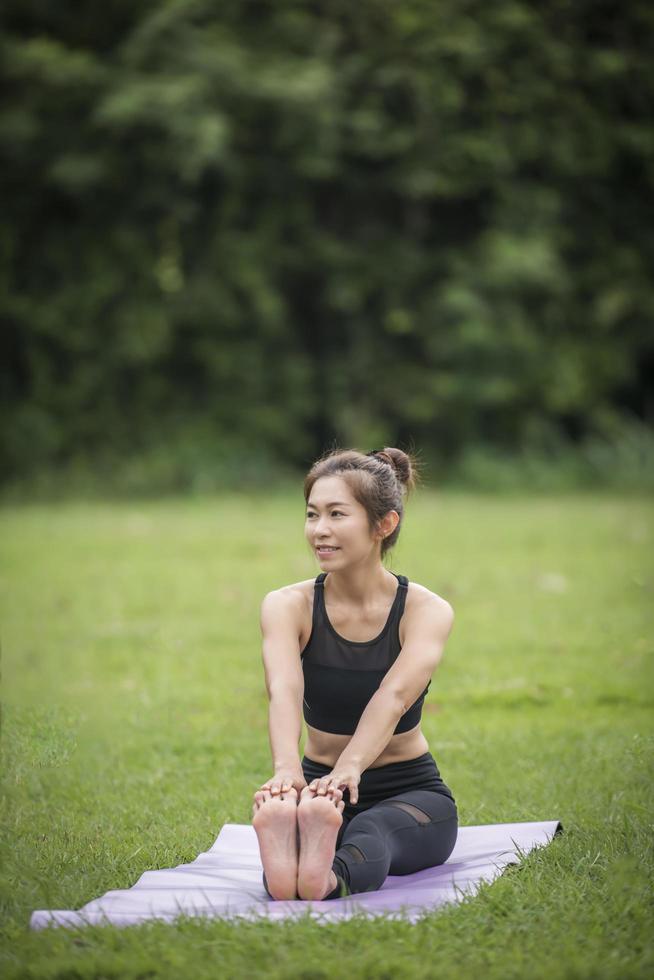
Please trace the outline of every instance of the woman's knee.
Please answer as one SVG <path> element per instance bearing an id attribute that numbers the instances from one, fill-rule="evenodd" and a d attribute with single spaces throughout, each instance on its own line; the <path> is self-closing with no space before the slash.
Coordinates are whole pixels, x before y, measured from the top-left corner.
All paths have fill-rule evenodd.
<path id="1" fill-rule="evenodd" d="M 381 802 L 378 817 L 380 827 L 393 831 L 388 837 L 392 853 L 391 857 L 390 874 L 404 875 L 445 863 L 453 851 L 458 834 L 458 817 L 456 805 L 449 797 L 428 791 L 419 790 L 408 792 Z"/>
<path id="2" fill-rule="evenodd" d="M 432 867 L 444 864 L 453 852 L 458 836 L 458 815 L 454 813 L 429 824 L 428 834 L 429 838 L 425 847 L 426 856 L 430 862 L 424 867 Z"/>

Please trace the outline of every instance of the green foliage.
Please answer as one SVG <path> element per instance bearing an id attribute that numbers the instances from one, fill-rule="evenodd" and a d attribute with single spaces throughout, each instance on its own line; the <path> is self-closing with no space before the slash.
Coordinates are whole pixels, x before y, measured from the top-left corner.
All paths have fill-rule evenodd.
<path id="1" fill-rule="evenodd" d="M 9 0 L 2 15 L 0 39 L 6 97 L 0 109 L 0 149 L 7 191 L 0 232 L 0 306 L 5 324 L 2 469 L 5 479 L 68 466 L 78 457 L 99 465 L 105 456 L 147 455 L 201 427 L 220 450 L 269 454 L 283 465 L 302 466 L 332 440 L 362 446 L 413 441 L 446 467 L 465 464 L 465 454 L 539 451 L 544 428 L 572 447 L 588 446 L 633 414 L 651 427 L 654 234 L 645 203 L 651 199 L 654 138 L 649 115 L 654 89 L 647 45 L 654 19 L 651 6 L 639 0 L 622 7 L 512 0 L 500 4 L 337 2 L 322 10 L 286 0 L 271 5 L 201 0 L 114 2 L 78 17 L 61 7 Z"/>

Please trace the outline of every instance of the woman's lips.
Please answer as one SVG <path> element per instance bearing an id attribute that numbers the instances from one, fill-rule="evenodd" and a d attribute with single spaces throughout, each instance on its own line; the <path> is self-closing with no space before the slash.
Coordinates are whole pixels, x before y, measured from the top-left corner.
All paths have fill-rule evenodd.
<path id="1" fill-rule="evenodd" d="M 334 552 L 341 549 L 334 547 L 327 547 L 317 546 L 316 549 L 317 552 L 324 555 L 329 554 L 336 553 Z"/>

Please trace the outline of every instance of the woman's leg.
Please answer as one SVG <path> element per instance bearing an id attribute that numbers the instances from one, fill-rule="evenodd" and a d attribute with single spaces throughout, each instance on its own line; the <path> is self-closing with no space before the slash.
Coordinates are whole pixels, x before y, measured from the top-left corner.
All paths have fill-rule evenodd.
<path id="1" fill-rule="evenodd" d="M 453 851 L 458 831 L 457 804 L 443 794 L 427 790 L 412 790 L 384 800 L 352 818 L 342 835 L 333 863 L 333 869 L 339 884 L 325 899 L 339 898 L 343 891 L 352 894 L 379 889 L 388 874 L 405 875 L 444 863 Z"/>

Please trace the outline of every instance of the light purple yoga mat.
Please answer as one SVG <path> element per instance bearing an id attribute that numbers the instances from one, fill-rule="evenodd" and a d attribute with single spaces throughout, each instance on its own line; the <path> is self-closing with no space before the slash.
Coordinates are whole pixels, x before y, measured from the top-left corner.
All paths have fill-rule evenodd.
<path id="1" fill-rule="evenodd" d="M 74 926 L 93 924 L 134 925 L 153 919 L 170 922 L 180 915 L 228 918 L 277 920 L 309 915 L 321 922 L 341 921 L 357 915 L 403 918 L 413 922 L 443 905 L 476 893 L 481 883 L 496 879 L 507 865 L 519 863 L 521 857 L 535 847 L 547 845 L 562 828 L 558 820 L 460 827 L 455 849 L 445 864 L 406 876 L 388 876 L 380 890 L 328 901 L 272 901 L 264 891 L 258 842 L 252 825 L 226 824 L 209 851 L 200 854 L 193 862 L 170 869 L 145 871 L 132 888 L 110 891 L 76 911 L 52 910 L 33 911 L 30 922 L 31 929 L 40 929 L 49 925 Z"/>

